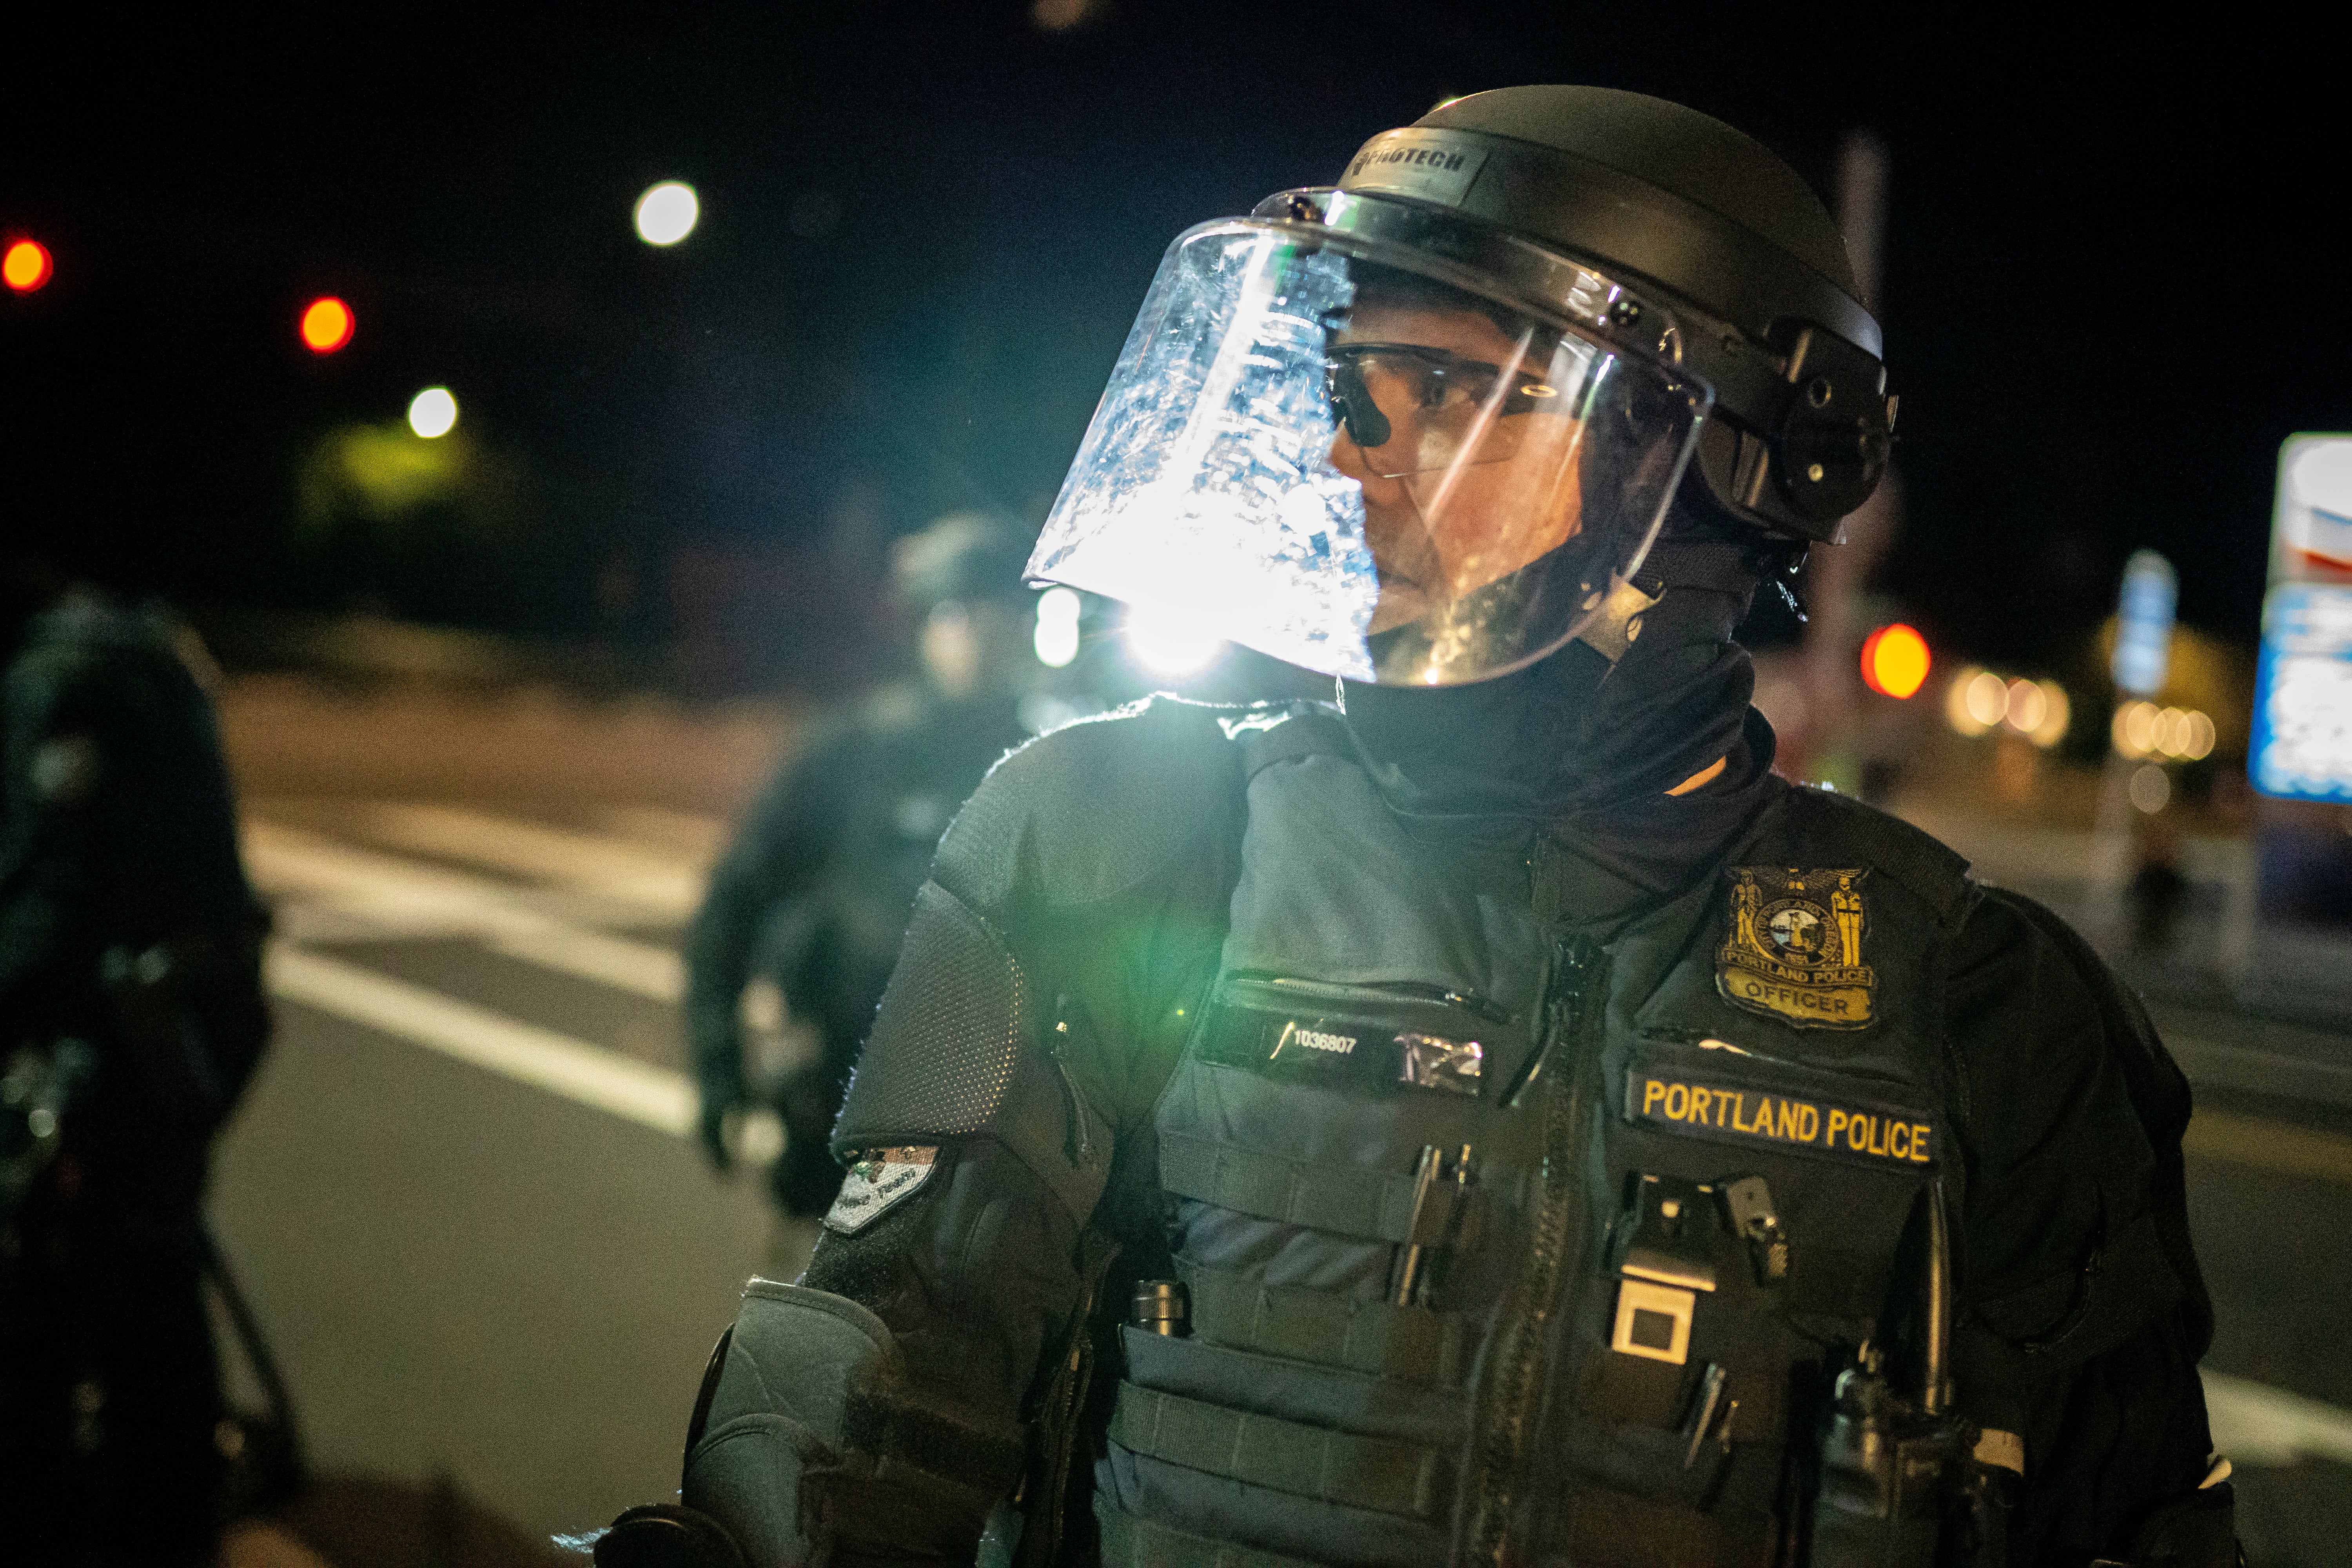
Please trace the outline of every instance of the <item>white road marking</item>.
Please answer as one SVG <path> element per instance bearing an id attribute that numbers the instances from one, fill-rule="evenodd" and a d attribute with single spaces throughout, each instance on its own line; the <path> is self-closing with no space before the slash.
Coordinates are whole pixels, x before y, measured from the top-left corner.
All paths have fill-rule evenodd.
<path id="1" fill-rule="evenodd" d="M 358 819 L 364 835 L 395 847 L 472 862 L 635 903 L 676 920 L 690 917 L 702 901 L 707 866 L 697 857 L 659 851 L 645 844 L 525 822 L 460 807 L 402 803 L 378 803 L 365 806 Z"/>
<path id="2" fill-rule="evenodd" d="M 675 1136 L 687 1137 L 695 1128 L 698 1100 L 695 1088 L 685 1076 L 537 1026 L 530 1025 L 336 958 L 306 952 L 281 942 L 271 944 L 268 973 L 273 994 L 343 1019 L 391 1034 L 530 1086 Z"/>
<path id="3" fill-rule="evenodd" d="M 324 836 L 250 818 L 244 824 L 244 858 L 263 890 L 298 900 L 282 912 L 282 931 L 308 946 L 328 942 L 448 936 L 467 938 L 504 954 L 667 1005 L 681 1003 L 686 984 L 683 960 L 670 950 L 596 931 L 550 910 L 549 902 L 562 910 L 578 896 L 514 887 L 338 842 Z M 770 1065 L 814 1048 L 804 1028 L 789 1021 L 774 984 L 759 977 L 746 989 L 741 1016 Z"/>
<path id="4" fill-rule="evenodd" d="M 2252 1381 L 2208 1371 L 2201 1373 L 2214 1448 L 2238 1467 L 2273 1468 L 2289 1466 L 2308 1456 L 2352 1466 L 2352 1411 L 2294 1394 Z"/>
<path id="5" fill-rule="evenodd" d="M 277 863 L 329 890 L 355 891 L 370 874 L 384 887 L 403 889 L 403 898 L 413 902 L 425 889 L 435 889 L 443 908 L 467 901 L 521 911 L 570 925 L 593 929 L 674 924 L 673 917 L 643 903 L 607 897 L 575 889 L 490 879 L 392 851 L 364 848 L 321 832 L 278 824 L 261 815 L 244 818 L 247 861 L 259 876 L 264 868 L 255 864 L 257 855 L 280 849 L 310 853 L 278 856 Z M 394 912 L 390 901 L 379 896 L 373 900 L 388 919 Z"/>
<path id="6" fill-rule="evenodd" d="M 684 994 L 684 971 L 679 955 L 666 949 L 571 924 L 537 908 L 538 895 L 457 872 L 343 845 L 322 836 L 248 819 L 244 833 L 245 861 L 258 884 L 270 892 L 291 893 L 364 921 L 384 937 L 462 936 L 537 964 L 674 1005 Z"/>
<path id="7" fill-rule="evenodd" d="M 698 868 L 706 868 L 715 863 L 727 847 L 733 833 L 733 824 L 720 816 L 648 806 L 603 807 L 593 817 L 617 837 L 684 857 Z"/>

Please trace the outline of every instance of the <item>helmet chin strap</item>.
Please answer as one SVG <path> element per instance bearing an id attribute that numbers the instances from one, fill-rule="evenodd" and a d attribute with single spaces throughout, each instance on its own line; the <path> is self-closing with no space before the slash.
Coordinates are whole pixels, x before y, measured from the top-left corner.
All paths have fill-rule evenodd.
<path id="1" fill-rule="evenodd" d="M 1583 642 L 1598 652 L 1612 668 L 1623 658 L 1641 633 L 1643 616 L 1664 601 L 1663 584 L 1655 595 L 1646 593 L 1633 581 L 1613 572 L 1612 587 L 1594 616 L 1574 635 L 1573 640 Z"/>

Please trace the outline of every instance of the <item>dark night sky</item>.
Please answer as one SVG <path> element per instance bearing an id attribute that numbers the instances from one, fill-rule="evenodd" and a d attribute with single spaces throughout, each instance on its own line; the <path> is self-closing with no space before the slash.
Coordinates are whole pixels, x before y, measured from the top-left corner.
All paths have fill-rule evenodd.
<path id="1" fill-rule="evenodd" d="M 60 272 L 40 296 L 0 298 L 0 519 L 101 553 L 105 569 L 202 603 L 386 608 L 518 629 L 581 631 L 599 566 L 688 544 L 757 550 L 812 542 L 848 498 L 869 495 L 893 528 L 976 502 L 1033 511 L 1056 485 L 1162 247 L 1180 229 L 1287 185 L 1328 181 L 1360 141 L 1456 93 L 1527 80 L 1583 80 L 1675 96 L 1761 136 L 1827 192 L 1839 137 L 1868 126 L 1892 151 L 1885 324 L 1901 422 L 1907 519 L 1882 577 L 1945 646 L 1994 658 L 2053 660 L 2105 612 L 2124 554 L 2153 544 L 2182 568 L 2184 618 L 2244 642 L 2256 627 L 2275 446 L 2291 430 L 2352 427 L 2352 314 L 2324 210 L 2339 187 L 2335 95 L 2280 62 L 2317 52 L 2250 10 L 2167 40 L 1973 14 L 1943 32 L 1885 33 L 1889 8 L 1113 2 L 1077 29 L 1048 35 L 1015 4 L 612 10 L 593 6 L 186 14 L 159 30 L 125 14 L 17 35 L 0 58 L 9 142 L 0 170 L 0 228 L 47 239 Z M 495 560 L 427 531 L 397 561 L 304 543 L 292 520 L 300 458 L 338 424 L 394 419 L 417 385 L 457 387 L 467 432 L 529 497 Z M 705 222 L 677 251 L 650 252 L 627 232 L 635 193 L 671 175 L 698 186 Z M 342 355 L 315 362 L 292 337 L 300 304 L 320 290 L 353 301 L 361 334 Z"/>

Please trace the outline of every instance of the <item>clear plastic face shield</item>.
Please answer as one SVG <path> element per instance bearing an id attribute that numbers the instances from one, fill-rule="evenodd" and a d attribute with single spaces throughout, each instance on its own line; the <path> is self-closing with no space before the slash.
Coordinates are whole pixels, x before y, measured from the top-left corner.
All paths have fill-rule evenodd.
<path id="1" fill-rule="evenodd" d="M 1449 685 L 1502 675 L 1551 653 L 1595 618 L 1615 583 L 1637 568 L 1689 457 L 1707 393 L 1577 318 L 1605 323 L 1606 298 L 1569 299 L 1553 313 L 1473 287 L 1472 277 L 1400 245 L 1281 220 L 1234 220 L 1192 229 L 1169 251 L 1028 567 L 1030 576 L 1105 595 L 1319 672 L 1391 685 Z M 1605 293 L 1606 281 L 1562 267 Z"/>

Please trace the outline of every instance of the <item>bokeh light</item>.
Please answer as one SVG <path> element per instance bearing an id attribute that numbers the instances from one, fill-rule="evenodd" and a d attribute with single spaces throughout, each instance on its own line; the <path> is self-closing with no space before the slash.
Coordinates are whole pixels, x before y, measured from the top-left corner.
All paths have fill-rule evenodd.
<path id="1" fill-rule="evenodd" d="M 1066 587 L 1057 586 L 1046 591 L 1037 600 L 1033 644 L 1037 659 L 1048 668 L 1064 668 L 1075 659 L 1079 649 L 1082 603 L 1077 593 Z"/>
<path id="2" fill-rule="evenodd" d="M 8 245 L 4 255 L 0 255 L 0 278 L 12 291 L 28 293 L 39 289 L 49 280 L 54 269 L 51 255 L 39 242 L 29 238 L 20 238 Z"/>
<path id="3" fill-rule="evenodd" d="M 338 351 L 350 342 L 355 330 L 355 318 L 350 307 L 339 298 L 326 296 L 315 300 L 307 307 L 299 320 L 299 329 L 302 342 L 315 353 L 325 354 Z"/>
<path id="4" fill-rule="evenodd" d="M 1958 734 L 1976 738 L 2003 726 L 2045 750 L 2054 745 L 2068 732 L 2073 708 L 2064 689 L 2057 681 L 2006 678 L 1973 665 L 1959 671 L 1947 689 L 1945 709 L 1948 723 Z"/>
<path id="5" fill-rule="evenodd" d="M 2007 683 L 2004 694 L 2004 723 L 2019 733 L 2029 734 L 2040 727 L 2047 716 L 2048 703 L 2046 696 L 2035 683 L 2018 678 Z"/>
<path id="6" fill-rule="evenodd" d="M 1870 690 L 1896 699 L 1909 699 L 1920 689 L 1929 674 L 1931 660 L 1926 639 L 1914 628 L 1904 623 L 1894 623 L 1873 631 L 1862 645 L 1861 664 L 1863 679 Z"/>
<path id="7" fill-rule="evenodd" d="M 2211 752 L 2218 738 L 2216 727 L 2210 718 L 2200 710 L 2189 710 L 2187 742 L 2183 752 L 2184 757 L 2190 761 L 2201 760 Z"/>
<path id="8" fill-rule="evenodd" d="M 2219 734 L 2211 718 L 2200 710 L 2158 706 L 2151 701 L 2141 700 L 2126 704 L 2116 710 L 2110 730 L 2116 752 L 2128 759 L 2161 758 L 2169 761 L 2199 761 L 2212 753 Z"/>
<path id="9" fill-rule="evenodd" d="M 2032 683 L 2039 700 L 2039 716 L 2032 725 L 2019 724 L 2013 702 L 2009 721 L 2037 746 L 2047 749 L 2056 744 L 2067 733 L 2071 721 L 2071 703 L 2063 688 L 2053 679 Z"/>
<path id="10" fill-rule="evenodd" d="M 2151 763 L 2143 765 L 2134 771 L 2128 781 L 2128 794 L 2133 805 L 2144 814 L 2153 815 L 2162 810 L 2168 801 L 2170 791 L 2169 781 L 2162 766 Z"/>
<path id="11" fill-rule="evenodd" d="M 432 386 L 418 392 L 408 405 L 407 417 L 410 427 L 420 437 L 435 439 L 447 435 L 457 423 L 459 409 L 453 395 L 446 386 Z"/>
<path id="12" fill-rule="evenodd" d="M 2008 688 L 2000 677 L 1973 665 L 1958 672 L 1948 690 L 1946 707 L 1948 722 L 1959 734 L 1971 737 L 1984 734 L 2001 722 L 2007 711 Z"/>
<path id="13" fill-rule="evenodd" d="M 634 210 L 634 223 L 639 237 L 650 246 L 666 247 L 676 245 L 690 234 L 698 221 L 698 199 L 692 186 L 679 181 L 664 181 L 650 187 L 640 195 Z"/>

